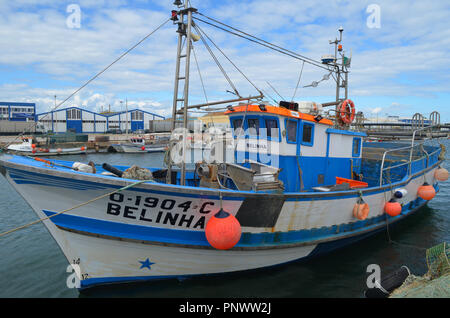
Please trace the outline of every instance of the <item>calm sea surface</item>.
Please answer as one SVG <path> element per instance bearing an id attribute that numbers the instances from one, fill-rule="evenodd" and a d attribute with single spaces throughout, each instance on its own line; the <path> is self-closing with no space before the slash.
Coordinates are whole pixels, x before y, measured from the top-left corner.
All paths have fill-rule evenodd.
<path id="1" fill-rule="evenodd" d="M 71 289 L 66 286 L 66 281 L 70 274 L 66 272 L 68 263 L 56 243 L 41 223 L 0 238 L 0 297 L 188 297 L 355 297 L 363 297 L 367 275 L 366 269 L 369 264 L 379 264 L 383 273 L 389 273 L 406 264 L 414 274 L 422 274 L 426 272 L 425 249 L 450 239 L 450 181 L 440 183 L 440 192 L 428 205 L 390 230 L 391 240 L 408 245 L 390 244 L 385 231 L 360 242 L 313 260 L 291 263 L 272 268 L 218 276 L 194 278 L 181 281 L 174 280 L 102 287 L 81 294 L 75 289 Z M 0 175 L 0 233 L 5 231 L 36 220 L 36 215 L 16 191 Z M 162 166 L 162 154 L 133 155 L 109 154 L 91 154 L 82 156 L 67 156 L 61 159 L 87 162 L 91 160 L 97 163 L 107 162 L 111 164 L 137 164 L 141 166 Z M 447 149 L 450 149 L 450 143 L 446 142 Z M 445 164 L 446 168 L 450 170 L 450 165 Z"/>

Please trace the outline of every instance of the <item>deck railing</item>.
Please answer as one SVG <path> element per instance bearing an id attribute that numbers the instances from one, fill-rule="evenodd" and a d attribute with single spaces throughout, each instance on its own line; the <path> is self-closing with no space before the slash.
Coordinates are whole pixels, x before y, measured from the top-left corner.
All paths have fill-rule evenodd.
<path id="1" fill-rule="evenodd" d="M 407 173 L 408 177 L 412 175 L 412 171 L 411 166 L 412 166 L 413 158 L 414 148 L 419 147 L 420 151 L 425 155 L 413 161 L 421 160 L 426 156 L 426 168 L 429 164 L 429 158 L 436 153 L 442 149 L 438 149 L 429 154 L 423 147 L 423 142 L 419 144 L 415 144 L 415 139 L 417 132 L 428 130 L 439 127 L 439 125 L 432 125 L 434 126 L 423 127 L 419 129 L 414 130 L 411 141 L 411 146 L 397 148 L 386 150 L 383 154 L 380 171 L 379 186 L 381 187 L 383 184 L 383 177 L 384 171 L 390 170 L 394 168 L 399 168 L 397 167 L 408 165 Z M 410 151 L 409 157 L 409 161 L 397 165 L 386 167 L 384 167 L 385 160 L 388 153 L 400 151 L 404 151 L 405 149 Z"/>

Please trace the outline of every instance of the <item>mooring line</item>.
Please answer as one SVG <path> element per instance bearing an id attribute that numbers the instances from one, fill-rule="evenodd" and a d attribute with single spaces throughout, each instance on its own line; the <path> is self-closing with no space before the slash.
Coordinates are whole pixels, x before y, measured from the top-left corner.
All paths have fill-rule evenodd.
<path id="1" fill-rule="evenodd" d="M 154 180 L 141 180 L 139 181 L 131 184 L 111 192 L 97 197 L 90 200 L 77 205 L 70 208 L 62 211 L 55 214 L 32 222 L 18 227 L 8 231 L 1 233 L 0 232 L 0 237 L 1 237 L 19 230 L 49 219 L 75 209 L 91 203 L 93 202 L 109 196 L 115 193 L 117 193 L 128 189 L 145 182 L 150 182 Z"/>

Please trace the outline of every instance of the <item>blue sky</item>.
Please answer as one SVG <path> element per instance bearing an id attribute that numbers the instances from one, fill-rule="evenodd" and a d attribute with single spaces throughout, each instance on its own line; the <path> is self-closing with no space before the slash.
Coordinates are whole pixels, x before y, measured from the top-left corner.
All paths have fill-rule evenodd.
<path id="1" fill-rule="evenodd" d="M 443 121 L 450 122 L 450 112 L 447 106 L 450 100 L 449 70 L 450 60 L 450 2 L 445 0 L 423 2 L 401 1 L 317 1 L 313 0 L 295 1 L 191 0 L 192 5 L 205 14 L 267 40 L 317 60 L 324 54 L 332 53 L 332 49 L 328 42 L 336 37 L 339 26 L 344 26 L 344 49 L 348 55 L 352 52 L 352 66 L 350 76 L 350 97 L 367 117 L 394 115 L 409 117 L 418 111 L 426 117 L 434 110 L 439 110 Z M 0 0 L 0 100 L 36 102 L 39 111 L 48 111 L 54 104 L 54 94 L 60 102 L 99 71 L 169 17 L 173 0 L 148 1 L 144 0 L 74 0 L 64 1 Z M 138 48 L 69 101 L 62 107 L 74 105 L 97 111 L 109 105 L 116 110 L 120 110 L 120 100 L 128 99 L 130 107 L 137 107 L 164 115 L 170 114 L 174 76 L 176 40 L 175 26 L 169 23 Z M 292 96 L 300 72 L 301 62 L 198 23 L 259 88 L 275 96 L 266 81 L 270 82 L 287 100 Z M 224 91 L 230 88 L 200 42 L 196 42 L 195 48 L 209 101 L 232 97 Z M 316 89 L 302 87 L 322 78 L 324 71 L 305 64 L 301 85 L 295 99 L 325 102 L 334 99 L 334 85 L 332 81 L 322 82 Z M 243 96 L 254 94 L 255 90 L 221 57 L 221 62 Z M 201 103 L 205 101 L 196 66 L 192 63 L 190 99 L 192 103 Z M 81 10 L 80 28 L 69 28 L 66 22 L 70 15 L 66 10 L 70 4 L 77 4 Z M 379 28 L 370 23 L 373 12 L 367 10 L 372 5 L 379 7 Z"/>

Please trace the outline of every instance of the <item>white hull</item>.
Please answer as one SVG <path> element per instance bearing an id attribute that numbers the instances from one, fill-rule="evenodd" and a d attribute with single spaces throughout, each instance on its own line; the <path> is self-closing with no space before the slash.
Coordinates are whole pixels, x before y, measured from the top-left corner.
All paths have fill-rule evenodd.
<path id="1" fill-rule="evenodd" d="M 48 152 L 42 151 L 35 151 L 37 152 L 29 151 L 24 151 L 10 150 L 10 152 L 16 154 L 20 155 L 33 156 L 52 156 L 67 155 L 86 154 L 87 152 L 86 150 L 82 150 L 79 148 L 64 148 L 66 149 L 61 149 L 61 151 L 56 150 L 58 149 L 51 149 L 50 148 Z"/>
<path id="2" fill-rule="evenodd" d="M 135 145 L 129 144 L 131 145 L 123 144 L 115 144 L 110 146 L 110 147 L 114 148 L 115 151 L 121 153 L 148 153 L 159 152 L 163 152 L 166 150 L 166 146 L 146 146 L 143 150 L 141 145 Z"/>
<path id="3" fill-rule="evenodd" d="M 243 235 L 240 243 L 231 250 L 223 251 L 213 249 L 204 238 L 204 226 L 212 215 L 218 210 L 220 203 L 215 190 L 190 188 L 184 190 L 179 187 L 156 184 L 144 184 L 122 192 L 118 195 L 97 201 L 43 222 L 61 248 L 70 263 L 80 263 L 82 287 L 105 283 L 210 274 L 247 270 L 279 264 L 310 256 L 318 244 L 356 237 L 385 227 L 384 203 L 391 197 L 390 187 L 362 195 L 370 207 L 369 219 L 360 222 L 352 216 L 352 209 L 359 196 L 354 193 L 348 197 L 319 197 L 315 199 L 297 194 L 284 196 L 283 204 L 279 207 L 278 216 L 273 226 L 242 226 Z M 70 173 L 72 179 L 60 179 L 68 174 L 54 171 L 49 179 L 44 174 L 33 175 L 38 171 L 7 170 L 6 178 L 27 201 L 41 219 L 131 183 L 119 178 L 100 178 L 84 173 Z M 417 199 L 417 190 L 425 179 L 434 185 L 434 167 L 423 175 L 414 177 L 402 186 L 408 190 L 408 195 L 401 200 L 406 204 Z M 248 195 L 257 199 L 259 195 L 242 193 L 238 195 L 224 191 L 223 209 L 237 216 Z M 155 199 L 159 202 L 155 208 L 147 208 L 143 204 L 148 197 L 152 206 Z M 407 216 L 407 212 L 389 220 L 393 222 Z M 190 202 L 188 212 L 177 206 Z M 313 235 L 318 230 L 325 229 L 320 235 Z M 352 229 L 352 224 L 363 224 Z M 89 182 L 96 178 L 96 183 Z"/>

